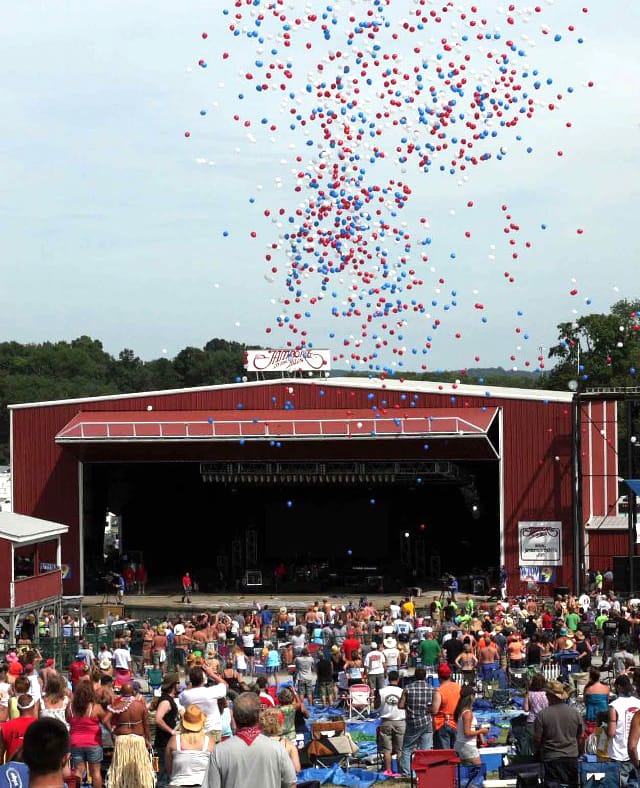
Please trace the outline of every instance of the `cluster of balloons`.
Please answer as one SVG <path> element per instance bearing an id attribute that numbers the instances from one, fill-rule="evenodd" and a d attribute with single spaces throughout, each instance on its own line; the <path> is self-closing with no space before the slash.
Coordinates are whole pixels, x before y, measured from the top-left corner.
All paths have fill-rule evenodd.
<path id="1" fill-rule="evenodd" d="M 245 87 L 234 102 L 233 121 L 252 143 L 276 139 L 297 152 L 287 200 L 261 208 L 274 230 L 264 252 L 265 280 L 281 285 L 278 313 L 265 329 L 271 344 L 296 348 L 320 344 L 310 329 L 311 319 L 321 313 L 336 326 L 328 335 L 336 361 L 377 374 L 393 373 L 415 356 L 412 367 L 425 369 L 435 342 L 464 340 L 464 332 L 452 322 L 457 307 L 471 305 L 479 330 L 492 319 L 491 309 L 475 289 L 463 294 L 448 284 L 447 266 L 464 266 L 467 253 L 482 229 L 473 222 L 478 199 L 466 199 L 464 218 L 453 237 L 438 238 L 426 199 L 436 206 L 442 178 L 452 178 L 464 188 L 481 168 L 496 167 L 508 157 L 508 143 L 534 153 L 525 133 L 542 113 L 558 113 L 577 88 L 559 83 L 543 66 L 529 62 L 538 36 L 560 47 L 581 45 L 580 20 L 589 8 L 575 5 L 575 21 L 560 28 L 548 22 L 550 0 L 543 5 L 506 4 L 487 12 L 481 5 L 427 0 L 304 3 L 281 0 L 238 0 L 222 11 L 229 43 L 213 56 L 234 62 L 234 40 L 244 39 L 255 53 L 252 61 L 236 64 Z M 531 253 L 535 235 L 548 227 L 526 228 L 506 201 L 495 207 L 502 226 L 501 239 L 490 245 L 488 261 L 499 265 L 500 288 L 514 285 L 522 257 Z M 515 343 L 530 340 L 521 309 L 513 309 Z M 525 368 L 544 368 L 543 352 L 521 361 Z M 417 326 L 421 341 L 406 345 L 405 334 Z M 576 280 L 566 283 L 570 299 L 580 295 Z M 508 363 L 520 362 L 522 345 L 516 344 Z M 201 33 L 206 49 L 213 44 L 208 32 Z M 207 59 L 199 58 L 199 68 L 208 68 Z"/>

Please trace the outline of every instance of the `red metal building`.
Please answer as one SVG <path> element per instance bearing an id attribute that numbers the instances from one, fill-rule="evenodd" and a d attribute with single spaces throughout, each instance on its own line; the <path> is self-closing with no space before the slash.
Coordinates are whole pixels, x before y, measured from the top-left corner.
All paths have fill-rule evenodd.
<path id="1" fill-rule="evenodd" d="M 438 472 L 437 463 L 455 463 L 479 479 L 482 511 L 463 525 L 469 532 L 467 543 L 473 551 L 486 542 L 496 545 L 493 565 L 506 564 L 512 591 L 521 590 L 519 523 L 561 524 L 561 555 L 555 567 L 554 584 L 572 586 L 573 558 L 573 530 L 572 395 L 568 393 L 408 381 L 351 378 L 295 379 L 261 381 L 197 388 L 11 406 L 13 498 L 15 511 L 67 524 L 70 532 L 63 538 L 63 560 L 70 570 L 65 581 L 65 593 L 83 593 L 85 585 L 84 545 L 88 540 L 87 516 L 101 510 L 100 490 L 95 481 L 106 468 L 117 466 L 120 482 L 126 485 L 127 467 L 156 468 L 159 477 L 167 464 L 179 471 L 206 463 L 280 462 L 280 468 L 304 461 L 358 463 L 371 480 L 370 463 L 382 461 L 425 469 L 424 487 L 431 490 L 429 474 Z M 613 461 L 615 425 L 597 430 L 603 403 L 591 403 L 582 452 L 589 462 L 588 484 L 583 485 L 584 523 L 589 523 L 609 505 L 613 489 L 596 485 L 597 469 Z M 429 555 L 431 534 L 441 542 L 449 524 L 455 527 L 447 538 L 456 544 L 455 523 L 447 523 L 447 503 L 454 495 L 445 491 L 438 499 L 438 522 L 421 535 Z M 403 501 L 416 494 L 408 489 L 390 502 L 385 522 L 393 526 L 403 518 Z M 428 494 L 412 505 L 429 521 Z M 188 485 L 183 500 L 186 507 L 199 490 Z M 591 553 L 605 549 L 592 533 L 589 541 Z M 193 502 L 190 518 L 199 517 L 198 504 Z"/>

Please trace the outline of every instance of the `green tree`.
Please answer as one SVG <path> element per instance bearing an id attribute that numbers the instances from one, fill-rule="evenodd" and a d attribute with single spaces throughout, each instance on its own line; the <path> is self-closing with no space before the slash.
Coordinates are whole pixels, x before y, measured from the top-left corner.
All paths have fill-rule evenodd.
<path id="1" fill-rule="evenodd" d="M 579 317 L 573 322 L 566 322 L 558 325 L 559 343 L 549 350 L 549 357 L 557 359 L 558 363 L 549 374 L 546 383 L 551 388 L 566 389 L 570 380 L 577 380 L 584 386 L 629 386 L 637 384 L 636 372 L 640 366 L 640 300 L 620 300 L 613 305 L 609 314 L 592 314 Z"/>

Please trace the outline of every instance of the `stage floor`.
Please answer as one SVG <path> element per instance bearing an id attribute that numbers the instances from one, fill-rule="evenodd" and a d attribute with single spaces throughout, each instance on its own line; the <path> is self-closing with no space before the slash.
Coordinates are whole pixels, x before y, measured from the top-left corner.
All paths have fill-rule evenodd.
<path id="1" fill-rule="evenodd" d="M 305 594 L 297 593 L 281 593 L 277 594 L 261 593 L 258 587 L 253 593 L 250 589 L 243 594 L 229 593 L 196 593 L 191 595 L 192 603 L 181 603 L 181 594 L 125 594 L 123 602 L 128 617 L 137 618 L 153 612 L 166 612 L 177 613 L 226 610 L 227 611 L 243 611 L 254 608 L 258 602 L 261 606 L 268 604 L 270 608 L 276 610 L 283 606 L 290 610 L 302 611 L 315 602 L 326 598 L 334 605 L 347 606 L 351 602 L 357 607 L 361 594 L 355 593 L 350 595 L 322 592 Z M 361 595 L 366 595 L 376 608 L 381 609 L 393 600 L 397 602 L 407 594 L 367 594 L 364 590 Z M 420 596 L 414 596 L 417 608 L 426 607 L 436 598 L 440 597 L 440 589 L 423 589 Z M 112 595 L 107 598 L 102 595 L 83 596 L 83 605 L 87 607 L 105 602 L 114 603 L 116 598 Z M 466 599 L 466 594 L 459 594 L 458 599 Z M 473 599 L 486 599 L 486 597 L 477 597 L 470 595 Z"/>

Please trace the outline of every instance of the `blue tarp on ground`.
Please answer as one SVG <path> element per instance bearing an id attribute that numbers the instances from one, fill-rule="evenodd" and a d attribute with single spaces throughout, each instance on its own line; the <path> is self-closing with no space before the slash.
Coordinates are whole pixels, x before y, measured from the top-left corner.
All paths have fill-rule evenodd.
<path id="1" fill-rule="evenodd" d="M 367 788 L 378 781 L 385 781 L 392 778 L 388 777 L 381 773 L 370 772 L 359 768 L 351 768 L 348 772 L 341 769 L 338 765 L 330 768 L 315 768 L 302 770 L 298 775 L 298 782 L 317 780 L 323 785 L 327 783 L 331 783 L 341 786 L 350 786 L 353 788 Z"/>

